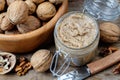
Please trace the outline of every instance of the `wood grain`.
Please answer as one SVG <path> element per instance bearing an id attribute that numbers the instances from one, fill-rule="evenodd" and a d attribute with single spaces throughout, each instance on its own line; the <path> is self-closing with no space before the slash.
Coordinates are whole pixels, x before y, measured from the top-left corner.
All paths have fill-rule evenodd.
<path id="1" fill-rule="evenodd" d="M 91 73 L 91 74 L 95 74 L 107 68 L 120 61 L 120 50 L 117 51 L 106 57 L 98 60 L 94 62 L 90 63 L 87 65 Z"/>

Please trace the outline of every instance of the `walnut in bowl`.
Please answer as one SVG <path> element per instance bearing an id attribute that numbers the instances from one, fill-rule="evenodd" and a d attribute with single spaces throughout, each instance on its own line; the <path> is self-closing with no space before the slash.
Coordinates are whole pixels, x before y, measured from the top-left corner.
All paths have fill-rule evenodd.
<path id="1" fill-rule="evenodd" d="M 49 37 L 52 33 L 55 25 L 58 19 L 67 11 L 68 5 L 68 0 L 64 0 L 64 1 L 59 8 L 56 14 L 48 23 L 41 27 L 33 31 L 26 33 L 22 34 L 10 35 L 0 34 L 0 50 L 5 51 L 11 52 L 18 53 L 28 52 L 33 50 L 37 48 L 39 46 L 47 41 Z"/>

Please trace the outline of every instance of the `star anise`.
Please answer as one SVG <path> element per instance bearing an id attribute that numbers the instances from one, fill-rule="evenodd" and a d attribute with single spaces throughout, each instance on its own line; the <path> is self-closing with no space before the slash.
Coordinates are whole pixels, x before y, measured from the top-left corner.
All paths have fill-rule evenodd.
<path id="1" fill-rule="evenodd" d="M 100 51 L 99 55 L 102 57 L 104 57 L 118 50 L 118 48 L 114 47 L 103 47 L 105 48 L 101 48 Z"/>

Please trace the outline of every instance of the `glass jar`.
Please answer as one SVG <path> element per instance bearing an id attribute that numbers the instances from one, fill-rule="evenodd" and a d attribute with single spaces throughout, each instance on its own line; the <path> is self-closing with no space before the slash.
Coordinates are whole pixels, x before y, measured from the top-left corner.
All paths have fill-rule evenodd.
<path id="1" fill-rule="evenodd" d="M 71 65 L 76 66 L 81 66 L 87 63 L 93 59 L 94 59 L 95 55 L 97 54 L 96 51 L 96 50 L 98 46 L 99 38 L 99 34 L 100 36 L 98 25 L 96 21 L 90 16 L 86 14 L 80 13 L 79 11 L 71 11 L 73 12 L 69 12 L 59 19 L 55 27 L 54 34 L 55 43 L 56 49 L 56 53 L 57 51 L 59 52 L 61 57 L 64 59 L 69 58 L 68 60 L 70 60 Z M 61 41 L 59 37 L 58 28 L 61 24 L 65 18 L 69 17 L 71 14 L 80 14 L 80 15 L 82 14 L 82 16 L 86 16 L 87 17 L 89 21 L 91 21 L 94 26 L 96 30 L 95 37 L 93 41 L 89 44 L 83 47 L 79 48 L 75 47 L 77 48 L 72 48 L 66 45 Z"/>
<path id="2" fill-rule="evenodd" d="M 84 3 L 84 8 L 86 11 L 88 13 L 96 18 L 100 20 L 111 21 L 113 21 L 119 18 L 120 14 L 120 5 L 118 1 L 116 0 L 85 0 Z"/>

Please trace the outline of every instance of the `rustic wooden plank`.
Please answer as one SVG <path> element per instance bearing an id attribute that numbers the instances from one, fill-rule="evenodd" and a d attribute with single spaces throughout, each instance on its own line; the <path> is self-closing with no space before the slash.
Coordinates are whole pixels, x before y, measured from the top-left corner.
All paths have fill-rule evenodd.
<path id="1" fill-rule="evenodd" d="M 52 76 L 52 73 L 51 75 L 50 71 L 43 73 L 37 73 L 33 70 L 30 70 L 26 75 L 21 77 L 17 76 L 15 75 L 17 74 L 11 73 L 4 75 L 0 75 L 0 80 L 56 80 L 56 78 Z M 114 75 L 112 72 L 113 67 L 111 67 L 107 69 L 91 77 L 90 77 L 87 79 L 85 80 L 120 80 L 120 75 Z M 69 11 L 71 11 L 80 10 L 80 9 L 82 6 L 83 0 L 69 0 Z M 54 54 L 55 50 L 54 42 L 51 43 L 53 44 L 48 44 L 45 46 L 39 48 L 45 48 L 50 49 Z M 30 54 L 22 55 L 24 54 L 20 55 L 16 55 L 19 56 L 24 56 L 28 58 L 29 60 L 32 55 L 33 54 Z M 120 42 L 117 43 L 112 45 L 115 46 L 116 46 L 120 48 Z M 113 22 L 115 23 L 119 25 L 120 25 L 120 19 L 116 21 Z M 96 57 L 97 59 L 100 57 Z M 102 44 L 101 42 L 100 44 Z M 48 45 L 50 46 L 47 46 Z"/>

